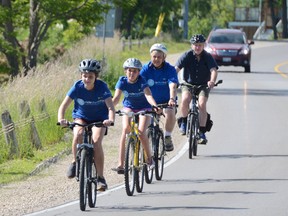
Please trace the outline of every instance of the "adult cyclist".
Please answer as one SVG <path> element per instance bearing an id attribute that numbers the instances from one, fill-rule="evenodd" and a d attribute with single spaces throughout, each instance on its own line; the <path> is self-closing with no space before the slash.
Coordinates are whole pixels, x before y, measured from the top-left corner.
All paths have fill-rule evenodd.
<path id="1" fill-rule="evenodd" d="M 165 151 L 173 151 L 174 147 L 171 136 L 173 130 L 176 122 L 176 113 L 175 108 L 177 95 L 176 88 L 177 90 L 178 80 L 177 73 L 174 67 L 167 62 L 166 61 L 168 51 L 164 44 L 156 43 L 151 46 L 150 51 L 150 56 L 151 60 L 146 64 L 143 67 L 140 73 L 147 81 L 150 88 L 153 96 L 157 104 L 161 104 L 168 103 L 169 107 L 164 109 L 165 119 L 164 127 L 165 143 Z"/>
<path id="2" fill-rule="evenodd" d="M 206 134 L 207 108 L 207 103 L 209 95 L 210 90 L 214 87 L 217 77 L 218 71 L 217 73 L 218 67 L 213 57 L 209 53 L 204 50 L 204 46 L 206 39 L 202 34 L 197 34 L 192 36 L 190 40 L 192 49 L 182 54 L 176 63 L 175 67 L 178 73 L 183 68 L 183 77 L 184 81 L 190 84 L 195 85 L 207 85 L 208 89 L 206 86 L 202 87 L 199 93 L 198 103 L 199 107 L 200 134 L 199 144 L 207 144 Z M 182 135 L 186 135 L 187 119 L 189 109 L 189 105 L 192 98 L 188 88 L 183 86 L 182 89 L 182 98 L 181 102 L 180 109 L 182 116 L 180 124 L 180 131 Z"/>

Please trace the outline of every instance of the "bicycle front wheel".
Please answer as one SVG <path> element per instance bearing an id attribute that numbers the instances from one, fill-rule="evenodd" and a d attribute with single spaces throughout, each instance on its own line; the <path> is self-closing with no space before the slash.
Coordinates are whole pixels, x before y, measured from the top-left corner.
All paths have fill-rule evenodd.
<path id="1" fill-rule="evenodd" d="M 134 158 L 135 148 L 135 140 L 131 137 L 129 137 L 126 146 L 125 162 L 124 171 L 124 177 L 126 194 L 129 196 L 132 196 L 134 192 L 135 186 L 135 177 L 136 179 L 135 172 Z"/>
<path id="2" fill-rule="evenodd" d="M 80 197 L 80 209 L 83 211 L 85 211 L 86 207 L 87 193 L 88 172 L 89 162 L 87 159 L 88 158 L 87 155 L 88 153 L 86 149 L 84 147 L 81 151 L 80 167 L 79 174 L 79 183 L 80 189 L 79 193 Z"/>
<path id="3" fill-rule="evenodd" d="M 144 157 L 145 159 L 144 151 L 141 145 L 139 140 L 138 147 L 138 164 L 135 171 L 136 189 L 137 192 L 140 193 L 143 191 L 144 183 L 144 168 L 143 170 L 144 162 Z"/>
<path id="4" fill-rule="evenodd" d="M 150 169 L 148 168 L 147 163 L 145 163 L 144 168 L 145 177 L 145 181 L 147 184 L 151 184 L 153 179 L 153 170 L 155 169 Z M 149 146 L 152 147 L 152 156 L 153 154 L 155 158 L 155 143 L 153 139 L 154 139 L 153 133 L 153 129 L 149 128 L 148 134 Z M 147 159 L 148 161 L 148 158 Z"/>
<path id="5" fill-rule="evenodd" d="M 154 157 L 156 158 L 155 161 L 155 176 L 157 180 L 161 180 L 163 175 L 164 169 L 164 163 L 165 151 L 164 140 L 164 136 L 162 131 L 159 131 L 155 146 L 155 152 Z"/>
<path id="6" fill-rule="evenodd" d="M 192 159 L 193 145 L 193 125 L 192 121 L 193 117 L 190 113 L 190 115 L 188 115 L 187 124 L 187 130 L 186 135 L 187 133 L 189 147 L 188 151 L 189 155 L 189 159 Z"/>
<path id="7" fill-rule="evenodd" d="M 192 115 L 191 128 L 192 128 L 191 130 L 190 139 L 191 141 L 189 145 L 191 145 L 192 148 L 193 156 L 197 156 L 197 146 L 198 144 L 197 137 L 199 125 L 198 119 L 196 115 Z"/>
<path id="8" fill-rule="evenodd" d="M 93 156 L 90 161 L 89 170 L 89 178 L 87 190 L 88 196 L 88 201 L 89 207 L 93 208 L 94 207 L 96 206 L 97 194 L 97 173 L 93 159 Z"/>

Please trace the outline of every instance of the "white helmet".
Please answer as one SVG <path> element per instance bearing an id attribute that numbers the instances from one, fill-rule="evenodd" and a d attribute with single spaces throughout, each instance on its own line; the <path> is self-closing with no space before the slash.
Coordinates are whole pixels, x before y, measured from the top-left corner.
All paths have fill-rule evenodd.
<path id="1" fill-rule="evenodd" d="M 150 53 L 155 50 L 156 50 L 163 52 L 166 56 L 168 52 L 168 51 L 165 45 L 158 43 L 154 44 L 153 44 L 150 49 Z"/>
<path id="2" fill-rule="evenodd" d="M 124 69 L 129 68 L 135 68 L 141 70 L 142 66 L 142 64 L 140 60 L 136 58 L 131 58 L 127 59 L 123 64 L 123 67 Z"/>

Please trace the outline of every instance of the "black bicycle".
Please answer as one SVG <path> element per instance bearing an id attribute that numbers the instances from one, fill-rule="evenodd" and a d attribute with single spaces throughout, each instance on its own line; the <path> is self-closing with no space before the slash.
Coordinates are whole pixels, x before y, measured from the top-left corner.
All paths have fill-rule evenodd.
<path id="1" fill-rule="evenodd" d="M 199 118 L 198 97 L 200 89 L 204 87 L 209 87 L 206 85 L 192 85 L 188 83 L 181 83 L 180 86 L 185 86 L 189 88 L 189 92 L 190 92 L 192 96 L 192 100 L 191 100 L 189 112 L 187 117 L 187 121 L 186 134 L 188 138 L 189 148 L 189 159 L 192 159 L 192 155 L 197 157 L 197 148 L 198 142 L 200 138 L 200 130 L 199 132 L 200 127 Z M 224 80 L 219 80 L 219 81 L 215 83 L 215 86 L 222 83 L 223 81 Z"/>
<path id="2" fill-rule="evenodd" d="M 154 160 L 155 162 L 155 176 L 156 180 L 161 180 L 163 175 L 164 169 L 165 158 L 166 152 L 165 148 L 164 135 L 162 128 L 160 128 L 160 117 L 162 116 L 166 117 L 165 116 L 164 114 L 158 114 L 154 111 L 146 111 L 152 115 L 152 118 L 151 123 L 148 128 L 148 135 L 150 146 L 152 146 Z M 145 179 L 148 184 L 152 182 L 153 176 L 153 170 L 147 171 L 145 169 Z M 158 104 L 157 107 L 162 109 L 167 108 L 170 106 L 166 103 L 164 104 Z"/>
<path id="3" fill-rule="evenodd" d="M 94 146 L 92 140 L 92 126 L 101 127 L 105 127 L 102 122 L 96 122 L 88 124 L 82 124 L 74 122 L 68 122 L 67 127 L 72 129 L 76 126 L 84 127 L 83 138 L 83 144 L 77 144 L 76 165 L 76 179 L 79 183 L 79 191 L 80 209 L 85 212 L 87 200 L 88 198 L 88 204 L 91 208 L 95 207 L 97 198 L 97 172 L 96 167 L 94 163 Z M 57 125 L 61 125 L 58 122 Z"/>

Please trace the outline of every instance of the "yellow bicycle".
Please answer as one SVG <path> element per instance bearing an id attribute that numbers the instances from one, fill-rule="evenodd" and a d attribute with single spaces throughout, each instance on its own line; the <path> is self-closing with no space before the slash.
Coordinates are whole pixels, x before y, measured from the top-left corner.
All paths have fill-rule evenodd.
<path id="1" fill-rule="evenodd" d="M 140 111 L 136 113 L 132 112 L 117 111 L 116 114 L 120 116 L 126 115 L 131 118 L 130 126 L 131 128 L 130 132 L 127 136 L 126 141 L 125 157 L 124 174 L 125 188 L 127 196 L 132 196 L 136 187 L 137 192 L 141 193 L 143 191 L 144 181 L 145 172 L 148 172 L 148 168 L 145 159 L 146 157 L 142 146 L 139 137 L 139 129 L 138 131 L 139 117 L 141 115 L 150 115 L 144 111 Z"/>

